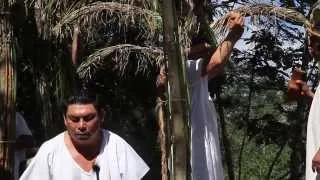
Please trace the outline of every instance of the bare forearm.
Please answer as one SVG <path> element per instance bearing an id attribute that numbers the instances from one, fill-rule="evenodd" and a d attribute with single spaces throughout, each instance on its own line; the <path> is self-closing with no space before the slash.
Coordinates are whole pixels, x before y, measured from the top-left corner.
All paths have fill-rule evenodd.
<path id="1" fill-rule="evenodd" d="M 223 68 L 230 56 L 234 46 L 239 38 L 230 33 L 227 37 L 218 47 L 212 56 L 206 68 L 207 73 L 209 76 L 210 77 L 215 77 Z"/>
<path id="2" fill-rule="evenodd" d="M 229 34 L 228 35 L 225 40 L 221 43 L 217 49 L 212 55 L 208 64 L 206 65 L 205 70 L 205 74 L 210 78 L 211 78 L 217 75 L 223 68 L 226 62 L 230 56 L 233 48 L 236 42 L 239 40 L 243 33 L 244 29 L 244 20 L 242 16 L 238 13 L 231 13 L 229 16 L 228 23 L 227 21 L 227 26 L 230 30 Z"/>

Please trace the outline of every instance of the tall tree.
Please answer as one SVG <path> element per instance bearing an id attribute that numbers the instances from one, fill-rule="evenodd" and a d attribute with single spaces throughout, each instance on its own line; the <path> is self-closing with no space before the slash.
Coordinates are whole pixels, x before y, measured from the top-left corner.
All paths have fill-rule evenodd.
<path id="1" fill-rule="evenodd" d="M 13 28 L 11 22 L 11 9 L 16 0 L 2 0 L 0 3 L 0 102 L 0 135 L 1 139 L 0 144 L 0 157 L 1 161 L 0 165 L 3 165 L 4 170 L 10 173 L 10 177 L 5 177 L 8 179 L 13 179 L 12 173 L 13 173 L 14 162 L 13 153 L 13 148 L 15 137 L 15 100 L 16 96 L 15 71 L 15 64 L 14 41 Z M 2 177 L 4 175 L 0 174 Z"/>

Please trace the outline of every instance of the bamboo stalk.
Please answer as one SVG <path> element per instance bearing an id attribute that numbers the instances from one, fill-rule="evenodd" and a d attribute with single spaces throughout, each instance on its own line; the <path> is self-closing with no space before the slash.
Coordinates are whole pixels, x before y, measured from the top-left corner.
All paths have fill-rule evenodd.
<path id="1" fill-rule="evenodd" d="M 162 8 L 163 10 L 163 16 L 164 44 L 165 55 L 168 65 L 169 97 L 169 102 L 170 120 L 169 127 L 172 133 L 168 135 L 171 141 L 170 143 L 172 152 L 171 155 L 172 168 L 170 174 L 170 179 L 181 180 L 185 180 L 190 179 L 190 147 L 189 106 L 188 89 L 186 77 L 185 64 L 185 57 L 183 56 L 182 49 L 179 43 L 179 38 L 177 18 L 175 6 L 176 4 L 175 0 L 163 0 Z"/>

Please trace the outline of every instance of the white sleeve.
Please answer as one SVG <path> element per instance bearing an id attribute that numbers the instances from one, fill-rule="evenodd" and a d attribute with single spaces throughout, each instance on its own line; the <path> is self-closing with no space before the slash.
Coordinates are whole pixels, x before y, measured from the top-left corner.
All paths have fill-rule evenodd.
<path id="1" fill-rule="evenodd" d="M 120 179 L 127 180 L 138 180 L 142 179 L 149 170 L 149 168 L 145 162 L 143 160 L 134 150 L 130 145 L 125 142 L 124 142 L 121 147 L 122 151 L 124 151 L 120 154 L 123 154 L 119 157 L 119 161 L 120 173 L 122 178 Z"/>
<path id="2" fill-rule="evenodd" d="M 187 72 L 189 80 L 189 83 L 192 84 L 200 79 L 202 75 L 203 64 L 203 60 L 201 57 L 200 59 L 194 60 L 187 60 Z"/>
<path id="3" fill-rule="evenodd" d="M 23 173 L 19 179 L 20 180 L 50 180 L 51 178 L 50 171 L 50 167 L 49 158 L 50 160 L 49 154 L 47 148 L 44 147 L 44 145 L 42 145 L 39 150 L 35 156 L 32 160 L 30 164 L 27 168 Z"/>
<path id="4" fill-rule="evenodd" d="M 32 135 L 32 134 L 25 120 L 20 113 L 17 112 L 16 115 L 16 138 L 20 136 L 21 135 Z"/>

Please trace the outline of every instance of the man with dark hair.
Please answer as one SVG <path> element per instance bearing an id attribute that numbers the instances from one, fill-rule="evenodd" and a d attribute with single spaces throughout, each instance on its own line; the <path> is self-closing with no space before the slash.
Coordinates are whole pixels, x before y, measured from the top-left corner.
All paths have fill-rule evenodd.
<path id="1" fill-rule="evenodd" d="M 320 97 L 319 84 L 315 93 L 315 94 L 310 90 L 306 82 L 302 81 L 295 82 L 301 87 L 301 95 L 306 96 L 310 99 L 313 98 L 311 106 L 309 113 L 307 128 L 306 147 L 306 179 L 309 180 L 320 179 L 320 141 L 320 113 L 319 109 L 320 103 Z M 316 61 L 320 61 L 320 38 L 315 36 L 310 36 L 310 44 L 309 46 L 310 54 L 314 57 Z M 315 26 L 315 28 L 318 32 L 320 30 L 320 26 Z M 320 6 L 317 8 L 320 9 Z"/>
<path id="2" fill-rule="evenodd" d="M 104 105 L 98 95 L 94 94 L 90 94 L 86 89 L 82 91 L 76 91 L 67 99 L 63 105 L 63 113 L 64 123 L 66 127 L 66 131 L 47 141 L 41 146 L 37 154 L 21 177 L 20 180 L 90 180 L 139 180 L 146 174 L 149 169 L 145 163 L 127 142 L 117 135 L 107 130 L 100 128 L 105 116 Z"/>
<path id="3" fill-rule="evenodd" d="M 187 68 L 191 100 L 191 157 L 192 179 L 195 180 L 220 180 L 224 179 L 219 137 L 217 120 L 218 116 L 211 98 L 208 91 L 208 81 L 221 73 L 222 72 L 235 44 L 240 38 L 243 32 L 244 19 L 239 13 L 230 13 L 228 23 L 228 27 L 230 31 L 226 38 L 218 47 L 213 47 L 208 43 L 199 43 L 192 46 L 189 52 L 189 59 L 187 62 Z"/>
<path id="4" fill-rule="evenodd" d="M 288 85 L 288 90 L 294 93 L 296 98 L 304 97 L 311 101 L 312 99 L 312 102 L 309 113 L 307 126 L 306 149 L 306 161 L 305 180 L 313 180 L 320 179 L 320 128 L 319 130 L 320 124 L 320 110 L 319 112 L 320 104 L 320 95 L 319 84 L 315 93 L 310 89 L 306 81 L 301 80 L 297 80 L 293 83 L 297 84 L 292 86 Z M 309 53 L 316 61 L 320 62 L 320 37 L 315 35 L 311 33 L 309 40 Z M 310 17 L 313 24 L 313 30 L 319 32 L 320 30 L 320 0 L 311 8 L 311 13 Z M 297 86 L 298 88 L 294 87 Z"/>

